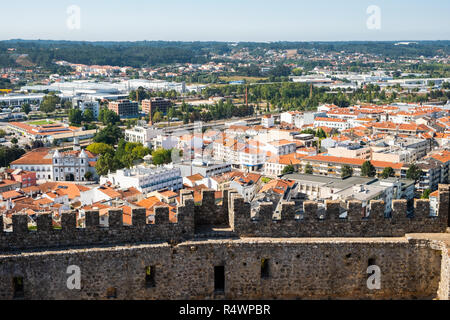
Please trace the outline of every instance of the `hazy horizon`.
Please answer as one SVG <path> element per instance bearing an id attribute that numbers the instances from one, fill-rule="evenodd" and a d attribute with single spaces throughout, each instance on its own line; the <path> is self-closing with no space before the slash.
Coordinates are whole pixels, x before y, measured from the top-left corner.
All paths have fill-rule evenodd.
<path id="1" fill-rule="evenodd" d="M 434 41 L 450 39 L 450 24 L 448 18 L 450 11 L 450 0 L 431 0 L 427 2 L 416 0 L 376 0 L 348 0 L 343 3 L 330 0 L 318 0 L 314 2 L 299 0 L 280 0 L 276 2 L 265 0 L 230 0 L 223 2 L 200 0 L 189 2 L 181 0 L 155 1 L 131 0 L 125 2 L 120 0 L 74 1 L 63 0 L 56 2 L 48 0 L 36 1 L 24 0 L 20 2 L 9 2 L 2 5 L 3 16 L 0 22 L 0 39 L 6 40 L 15 39 L 73 41 L 112 41 L 116 42 L 129 41 L 172 41 L 193 42 L 197 41 L 238 42 L 277 42 L 281 41 L 298 42 L 375 41 Z"/>

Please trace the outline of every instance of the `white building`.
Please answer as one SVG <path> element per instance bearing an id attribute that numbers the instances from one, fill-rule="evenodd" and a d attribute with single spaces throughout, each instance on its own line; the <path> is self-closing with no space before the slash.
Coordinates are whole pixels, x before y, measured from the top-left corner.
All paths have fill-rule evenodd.
<path id="1" fill-rule="evenodd" d="M 145 194 L 164 189 L 175 191 L 183 188 L 183 181 L 180 169 L 172 166 L 174 165 L 169 165 L 153 167 L 142 166 L 136 166 L 130 169 L 121 169 L 100 178 L 100 184 L 105 184 L 109 182 L 123 189 L 133 187 Z"/>
<path id="2" fill-rule="evenodd" d="M 266 115 L 264 116 L 263 116 L 261 121 L 261 125 L 266 128 L 269 128 L 274 126 L 274 117 L 271 115 Z"/>
<path id="3" fill-rule="evenodd" d="M 158 135 L 161 135 L 162 131 L 151 127 L 143 126 L 135 126 L 134 128 L 125 130 L 125 140 L 129 142 L 140 143 L 144 146 L 149 148 L 152 147 L 152 142 L 154 138 L 158 137 Z"/>
<path id="4" fill-rule="evenodd" d="M 96 175 L 95 164 L 97 160 L 97 156 L 85 150 L 76 150 L 65 152 L 61 152 L 47 148 L 40 148 L 27 153 L 22 157 L 11 163 L 11 169 L 19 169 L 36 172 L 36 177 L 38 180 L 59 181 L 85 181 L 85 174 L 90 171 L 94 177 Z"/>
<path id="5" fill-rule="evenodd" d="M 350 125 L 347 120 L 335 118 L 324 118 L 320 117 L 315 119 L 314 123 L 314 127 L 323 127 L 334 128 L 339 130 L 343 130 L 351 128 L 350 127 Z"/>

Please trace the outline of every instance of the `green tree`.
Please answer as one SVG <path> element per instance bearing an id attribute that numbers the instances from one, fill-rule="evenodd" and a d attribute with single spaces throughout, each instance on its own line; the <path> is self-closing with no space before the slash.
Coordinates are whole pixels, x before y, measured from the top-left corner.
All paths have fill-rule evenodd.
<path id="1" fill-rule="evenodd" d="M 123 139 L 123 133 L 121 129 L 117 126 L 115 125 L 107 125 L 106 127 L 101 130 L 94 136 L 93 141 L 99 143 L 99 142 L 111 145 L 115 145 L 122 137 Z"/>
<path id="2" fill-rule="evenodd" d="M 431 193 L 431 189 L 427 188 L 429 189 L 425 189 L 421 197 L 423 199 L 429 199 Z"/>
<path id="3" fill-rule="evenodd" d="M 83 121 L 87 122 L 89 122 L 87 123 L 92 122 L 96 120 L 94 116 L 94 114 L 91 109 L 86 109 L 83 114 Z"/>
<path id="4" fill-rule="evenodd" d="M 288 165 L 282 170 L 282 174 L 284 175 L 287 174 L 291 174 L 295 172 L 295 169 L 293 165 Z"/>
<path id="5" fill-rule="evenodd" d="M 152 152 L 152 156 L 153 164 L 158 165 L 170 163 L 172 161 L 171 158 L 172 149 L 164 149 L 160 148 Z"/>
<path id="6" fill-rule="evenodd" d="M 18 139 L 15 137 L 14 136 L 11 140 L 11 143 L 15 145 L 16 144 L 18 143 Z"/>
<path id="7" fill-rule="evenodd" d="M 18 159 L 23 155 L 25 154 L 25 150 L 21 148 L 20 148 L 16 145 L 11 146 L 13 147 L 0 146 L 0 167 L 8 167 L 12 161 L 14 161 Z"/>
<path id="8" fill-rule="evenodd" d="M 412 180 L 416 181 L 415 182 L 419 181 L 423 173 L 421 169 L 415 164 L 411 164 L 406 173 L 406 178 Z"/>
<path id="9" fill-rule="evenodd" d="M 88 171 L 87 171 L 84 176 L 85 180 L 89 181 L 91 180 L 93 176 L 92 172 Z"/>
<path id="10" fill-rule="evenodd" d="M 113 111 L 106 108 L 102 108 L 99 113 L 99 121 L 100 121 L 105 125 L 112 125 L 117 123 L 120 122 L 120 116 L 118 115 Z"/>
<path id="11" fill-rule="evenodd" d="M 316 133 L 316 136 L 320 139 L 326 138 L 326 134 L 324 130 L 321 128 L 319 128 Z"/>
<path id="12" fill-rule="evenodd" d="M 361 168 L 361 176 L 368 177 L 374 177 L 376 174 L 376 170 L 375 168 L 370 161 L 365 161 L 367 162 L 364 162 Z"/>
<path id="13" fill-rule="evenodd" d="M 308 163 L 305 167 L 304 169 L 304 173 L 307 174 L 313 174 L 313 169 L 311 165 L 311 164 Z"/>
<path id="14" fill-rule="evenodd" d="M 45 113 L 50 113 L 55 111 L 56 107 L 60 102 L 61 101 L 59 97 L 53 92 L 45 96 L 44 97 L 39 109 L 41 111 Z"/>
<path id="15" fill-rule="evenodd" d="M 123 166 L 114 156 L 109 153 L 100 156 L 96 164 L 95 168 L 98 175 L 106 175 L 109 171 L 114 172 L 118 169 L 123 168 Z"/>
<path id="16" fill-rule="evenodd" d="M 73 125 L 79 125 L 82 123 L 83 119 L 83 114 L 81 110 L 79 109 L 70 109 L 69 112 L 69 122 Z"/>
<path id="17" fill-rule="evenodd" d="M 114 154 L 114 148 L 110 145 L 103 143 L 91 143 L 86 149 L 94 154 L 101 155 L 108 153 L 110 154 Z"/>
<path id="18" fill-rule="evenodd" d="M 162 113 L 158 111 L 153 115 L 152 121 L 155 123 L 160 122 L 162 119 Z"/>
<path id="19" fill-rule="evenodd" d="M 381 177 L 384 179 L 386 179 L 390 177 L 393 177 L 395 173 L 393 168 L 391 167 L 386 167 L 381 174 Z"/>
<path id="20" fill-rule="evenodd" d="M 344 165 L 342 168 L 341 176 L 342 178 L 351 177 L 353 174 L 353 168 L 347 165 Z"/>
<path id="21" fill-rule="evenodd" d="M 31 112 L 31 108 L 30 104 L 26 103 L 24 103 L 23 105 L 22 103 L 21 110 L 21 111 L 25 113 L 27 115 Z"/>

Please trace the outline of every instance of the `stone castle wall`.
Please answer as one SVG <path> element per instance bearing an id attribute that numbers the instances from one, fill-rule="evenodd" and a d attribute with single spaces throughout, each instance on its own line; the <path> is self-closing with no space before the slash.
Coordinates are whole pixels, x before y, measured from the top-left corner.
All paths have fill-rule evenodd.
<path id="1" fill-rule="evenodd" d="M 176 223 L 170 223 L 168 208 L 155 207 L 155 224 L 146 224 L 145 209 L 132 210 L 132 226 L 123 226 L 121 210 L 109 210 L 109 227 L 100 227 L 98 211 L 86 212 L 86 228 L 77 228 L 75 213 L 62 214 L 62 229 L 54 230 L 51 216 L 43 214 L 37 218 L 37 231 L 28 230 L 26 215 L 13 215 L 13 232 L 0 231 L 0 299 L 14 298 L 14 279 L 22 279 L 24 299 L 103 299 L 108 297 L 122 299 L 331 299 L 350 298 L 389 299 L 435 298 L 449 299 L 449 260 L 447 247 L 439 241 L 428 241 L 425 233 L 443 234 L 448 226 L 449 202 L 449 185 L 440 185 L 438 217 L 430 217 L 429 200 L 416 200 L 414 217 L 406 217 L 406 202 L 400 199 L 393 202 L 392 218 L 384 218 L 384 202 L 371 201 L 369 217 L 365 217 L 361 202 L 351 201 L 346 204 L 347 218 L 339 218 L 340 203 L 327 201 L 325 211 L 319 211 L 317 203 L 305 202 L 303 217 L 296 220 L 293 203 L 283 203 L 281 213 L 274 213 L 267 204 L 262 204 L 258 213 L 252 217 L 250 206 L 234 191 L 225 189 L 223 205 L 217 206 L 214 199 L 214 191 L 204 190 L 202 205 L 196 206 L 191 194 L 182 192 Z M 378 265 L 381 271 L 381 289 L 372 291 L 366 287 L 368 265 Z M 67 268 L 73 264 L 81 268 L 81 290 L 68 290 L 67 285 Z M 224 292 L 214 289 L 215 267 L 224 267 Z M 147 267 L 151 267 L 154 277 L 150 286 L 146 280 Z M 207 225 L 220 225 L 208 234 L 201 228 Z M 263 277 L 262 258 L 267 262 L 267 275 Z M 425 238 L 405 236 L 410 233 L 418 233 Z"/>
<path id="2" fill-rule="evenodd" d="M 257 239 L 191 241 L 172 246 L 166 243 L 104 248 L 90 248 L 10 254 L 0 256 L 0 299 L 13 299 L 13 277 L 23 277 L 25 299 L 105 299 L 109 288 L 115 288 L 117 299 L 322 299 L 358 298 L 379 299 L 424 299 L 435 298 L 440 287 L 441 251 L 430 248 L 425 241 L 409 241 L 405 238 L 379 239 Z M 369 290 L 367 286 L 367 268 L 370 263 L 379 266 L 381 271 L 381 286 L 379 290 Z M 81 270 L 81 290 L 69 290 L 66 284 L 69 276 L 66 272 L 69 265 L 78 265 Z M 214 270 L 215 266 L 224 266 L 224 292 L 215 292 L 214 281 Z M 149 266 L 154 267 L 154 287 L 146 287 L 146 270 Z M 269 272 L 266 278 L 261 277 L 261 259 L 268 259 Z"/>
<path id="3" fill-rule="evenodd" d="M 203 190 L 203 200 L 200 206 L 194 205 L 192 195 L 185 193 L 181 194 L 182 203 L 177 210 L 177 223 L 169 222 L 169 212 L 167 207 L 155 207 L 155 224 L 146 224 L 145 209 L 132 209 L 132 226 L 124 226 L 122 210 L 110 210 L 108 219 L 109 227 L 99 226 L 99 211 L 86 211 L 86 228 L 76 228 L 76 215 L 72 212 L 62 214 L 61 219 L 62 229 L 54 229 L 52 225 L 52 217 L 47 214 L 40 214 L 37 218 L 37 231 L 28 230 L 26 214 L 14 214 L 12 232 L 4 232 L 0 215 L 0 252 L 5 251 L 51 247 L 146 243 L 154 241 L 165 241 L 176 243 L 195 238 L 197 227 L 208 225 L 229 225 L 232 236 L 239 237 L 269 237 L 274 238 L 289 237 L 401 237 L 408 233 L 444 233 L 448 225 L 449 203 L 449 185 L 440 185 L 438 217 L 430 217 L 430 200 L 415 199 L 414 217 L 406 217 L 406 200 L 394 200 L 392 218 L 384 218 L 384 201 L 370 201 L 370 215 L 366 218 L 361 201 L 349 201 L 346 205 L 348 214 L 346 218 L 339 218 L 340 203 L 336 201 L 326 201 L 326 208 L 320 217 L 317 203 L 308 201 L 304 203 L 303 219 L 296 219 L 293 203 L 286 202 L 282 204 L 281 219 L 275 220 L 271 204 L 261 204 L 258 214 L 252 217 L 249 203 L 244 202 L 243 198 L 233 190 L 225 190 L 221 207 L 215 204 L 213 190 Z"/>

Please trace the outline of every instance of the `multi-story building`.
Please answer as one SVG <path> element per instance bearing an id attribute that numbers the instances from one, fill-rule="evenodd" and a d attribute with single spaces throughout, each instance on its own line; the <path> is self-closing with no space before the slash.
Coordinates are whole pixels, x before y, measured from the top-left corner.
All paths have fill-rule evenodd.
<path id="1" fill-rule="evenodd" d="M 174 167 L 178 167 L 181 171 L 181 175 L 184 177 L 188 176 L 192 176 L 198 174 L 202 175 L 204 177 L 209 177 L 223 174 L 224 173 L 231 172 L 232 168 L 231 164 L 229 163 L 218 161 L 199 161 L 195 160 L 191 162 L 183 162 L 174 164 Z"/>
<path id="2" fill-rule="evenodd" d="M 121 169 L 100 178 L 100 184 L 112 183 L 114 185 L 118 186 L 123 189 L 133 187 L 135 188 L 144 194 L 164 189 L 175 191 L 183 188 L 183 181 L 180 168 L 174 167 L 173 165 L 157 166 L 153 166 L 149 167 L 140 165 L 129 169 Z"/>
<path id="3" fill-rule="evenodd" d="M 274 126 L 274 117 L 271 115 L 266 115 L 262 117 L 261 121 L 261 125 L 266 128 L 269 128 Z"/>
<path id="4" fill-rule="evenodd" d="M 11 163 L 11 168 L 16 169 L 21 169 L 27 171 L 31 171 L 36 173 L 36 179 L 40 180 L 67 181 L 86 181 L 85 175 L 88 171 L 95 177 L 96 173 L 95 168 L 95 164 L 97 160 L 97 156 L 85 150 L 75 150 L 67 152 L 61 152 L 47 148 L 40 148 L 27 153 L 22 157 Z"/>
<path id="5" fill-rule="evenodd" d="M 129 100 L 123 99 L 124 100 L 113 101 L 109 102 L 108 108 L 113 111 L 118 115 L 125 118 L 130 117 L 137 117 L 139 114 L 139 109 L 138 104 L 137 102 L 133 102 Z"/>
<path id="6" fill-rule="evenodd" d="M 72 104 L 73 108 L 77 108 L 81 110 L 84 113 L 87 109 L 91 110 L 95 119 L 98 119 L 100 109 L 100 105 L 99 102 L 93 99 L 89 99 L 80 97 L 72 99 Z"/>
<path id="7" fill-rule="evenodd" d="M 55 181 L 84 181 L 86 180 L 85 176 L 87 172 L 91 172 L 95 176 L 95 162 L 97 161 L 97 157 L 93 154 L 88 151 L 82 150 L 80 151 L 60 152 L 56 149 L 52 156 L 53 164 L 53 176 Z"/>
<path id="8" fill-rule="evenodd" d="M 353 169 L 353 176 L 360 176 L 362 164 L 368 160 L 356 158 L 338 157 L 320 154 L 319 155 L 302 158 L 302 167 L 304 168 L 308 165 L 312 166 L 313 175 L 321 175 L 335 177 L 341 177 L 343 167 L 347 166 Z M 381 174 L 385 168 L 390 167 L 394 170 L 394 175 L 399 178 L 405 176 L 407 168 L 406 169 L 403 163 L 397 163 L 382 161 L 373 161 L 372 159 L 371 164 L 376 168 L 376 174 Z"/>
<path id="9" fill-rule="evenodd" d="M 156 97 L 158 98 L 147 99 L 142 101 L 142 109 L 144 113 L 154 115 L 155 112 L 160 112 L 164 114 L 166 114 L 168 110 L 172 105 L 171 101 L 167 99 Z"/>
<path id="10" fill-rule="evenodd" d="M 340 157 L 355 158 L 369 160 L 371 159 L 371 149 L 368 147 L 364 147 L 362 146 L 358 143 L 354 144 L 351 144 L 347 145 L 339 144 L 335 147 L 327 149 L 327 154 L 331 156 Z"/>
<path id="11" fill-rule="evenodd" d="M 319 117 L 315 119 L 314 123 L 314 127 L 327 127 L 336 129 L 341 130 L 349 129 L 350 125 L 348 121 L 343 119 L 335 118 L 327 118 Z"/>
<path id="12" fill-rule="evenodd" d="M 139 126 L 136 126 L 131 129 L 126 129 L 125 132 L 125 140 L 129 142 L 141 143 L 143 146 L 148 147 L 152 147 L 152 140 L 157 137 L 157 136 L 162 134 L 162 131 L 154 128 L 141 125 L 137 125 Z"/>

